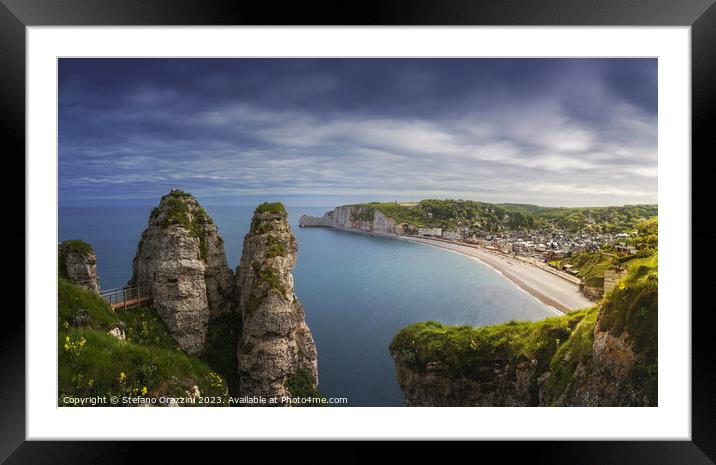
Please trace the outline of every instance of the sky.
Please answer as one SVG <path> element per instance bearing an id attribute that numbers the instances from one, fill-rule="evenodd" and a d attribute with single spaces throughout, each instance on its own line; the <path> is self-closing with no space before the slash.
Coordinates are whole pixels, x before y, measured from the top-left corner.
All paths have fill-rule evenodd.
<path id="1" fill-rule="evenodd" d="M 204 205 L 252 205 L 264 201 L 281 201 L 292 206 L 330 206 L 360 202 L 448 198 L 558 206 L 603 206 L 657 202 L 657 59 L 260 59 L 59 59 L 59 206 L 153 205 L 172 187 L 192 192 Z"/>

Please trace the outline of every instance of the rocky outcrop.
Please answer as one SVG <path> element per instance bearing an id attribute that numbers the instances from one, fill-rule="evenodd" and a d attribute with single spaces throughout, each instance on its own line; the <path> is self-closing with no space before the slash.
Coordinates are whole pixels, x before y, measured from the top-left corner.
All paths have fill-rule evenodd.
<path id="1" fill-rule="evenodd" d="M 295 376 L 307 376 L 313 390 L 318 385 L 317 354 L 311 331 L 305 323 L 303 307 L 294 293 L 292 270 L 295 266 L 297 249 L 295 238 L 288 224 L 286 211 L 280 203 L 272 204 L 265 203 L 256 208 L 249 232 L 245 237 L 241 259 L 236 272 L 236 288 L 243 320 L 243 331 L 237 349 L 239 377 L 239 392 L 241 396 L 261 396 L 268 398 L 294 397 L 301 394 L 288 389 Z"/>
<path id="2" fill-rule="evenodd" d="M 532 402 L 531 382 L 536 369 L 536 361 L 528 362 L 524 361 L 514 365 L 507 363 L 495 367 L 490 380 L 477 381 L 464 377 L 452 377 L 447 375 L 446 368 L 439 363 L 427 364 L 423 370 L 415 370 L 401 364 L 396 364 L 396 372 L 399 384 L 402 388 L 406 406 L 529 406 Z"/>
<path id="3" fill-rule="evenodd" d="M 634 270 L 607 295 L 600 306 L 537 322 L 512 322 L 489 327 L 455 327 L 433 322 L 417 323 L 402 329 L 391 342 L 390 351 L 395 362 L 397 377 L 407 405 L 418 406 L 657 406 L 657 338 L 658 276 L 656 267 L 642 266 Z"/>
<path id="4" fill-rule="evenodd" d="M 216 226 L 194 197 L 182 191 L 173 190 L 162 198 L 158 206 L 151 213 L 147 229 L 142 234 L 133 263 L 133 275 L 128 285 L 137 285 L 144 289 L 150 289 L 154 308 L 166 324 L 172 336 L 184 351 L 191 354 L 200 352 L 204 346 L 209 318 L 230 310 L 233 296 L 234 276 L 227 263 L 222 240 L 219 236 Z"/>
<path id="5" fill-rule="evenodd" d="M 99 294 L 100 289 L 96 271 L 96 256 L 91 246 L 86 242 L 79 240 L 68 240 L 58 245 L 58 252 L 59 274 L 76 284 L 89 289 Z"/>
<path id="6" fill-rule="evenodd" d="M 339 206 L 320 217 L 316 217 L 307 215 L 302 215 L 299 220 L 299 227 L 329 227 L 370 233 L 400 235 L 417 235 L 417 229 L 413 226 L 406 223 L 398 223 L 394 219 L 387 216 L 379 209 L 369 204 L 362 204 L 360 205 L 353 205 Z"/>

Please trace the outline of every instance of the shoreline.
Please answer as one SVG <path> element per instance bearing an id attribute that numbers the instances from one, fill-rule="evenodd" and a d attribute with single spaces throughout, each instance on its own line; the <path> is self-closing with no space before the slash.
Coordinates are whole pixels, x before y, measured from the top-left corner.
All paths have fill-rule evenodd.
<path id="1" fill-rule="evenodd" d="M 308 226 L 312 227 L 322 227 L 347 232 L 407 241 L 417 244 L 431 246 L 462 255 L 480 262 L 501 275 L 517 287 L 542 303 L 558 316 L 577 310 L 593 306 L 594 302 L 590 301 L 580 293 L 577 280 L 557 273 L 526 260 L 516 257 L 510 257 L 494 251 L 490 251 L 481 246 L 465 244 L 438 239 L 420 237 L 404 236 L 384 232 L 366 231 L 347 228 L 339 228 L 328 226 Z"/>
<path id="2" fill-rule="evenodd" d="M 561 315 L 576 310 L 592 306 L 595 303 L 590 301 L 579 292 L 578 285 L 535 265 L 525 261 L 505 256 L 496 252 L 489 251 L 481 247 L 433 239 L 401 236 L 393 236 L 393 237 L 419 244 L 431 246 L 453 252 L 479 261 L 488 266 L 526 292 Z"/>

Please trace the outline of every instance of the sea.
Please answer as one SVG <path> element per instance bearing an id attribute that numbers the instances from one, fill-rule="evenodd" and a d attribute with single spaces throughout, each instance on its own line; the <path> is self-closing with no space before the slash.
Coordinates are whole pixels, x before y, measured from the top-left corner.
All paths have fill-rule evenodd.
<path id="1" fill-rule="evenodd" d="M 392 238 L 324 228 L 298 228 L 298 219 L 303 214 L 320 216 L 331 207 L 288 207 L 289 221 L 297 239 L 298 249 L 297 263 L 294 270 L 295 292 L 305 309 L 306 320 L 312 332 L 318 351 L 319 389 L 324 396 L 348 398 L 348 406 L 403 406 L 403 399 L 388 348 L 392 338 L 401 328 L 411 323 L 430 320 L 452 325 L 488 325 L 513 320 L 537 320 L 554 315 L 551 310 L 490 267 L 475 259 L 442 249 Z M 97 256 L 97 270 L 102 290 L 126 285 L 131 275 L 131 265 L 141 233 L 146 228 L 151 207 L 77 208 L 59 209 L 59 240 L 81 239 L 91 244 Z M 249 228 L 254 206 L 204 206 L 216 224 L 223 239 L 229 265 L 235 270 L 241 257 L 243 239 Z"/>

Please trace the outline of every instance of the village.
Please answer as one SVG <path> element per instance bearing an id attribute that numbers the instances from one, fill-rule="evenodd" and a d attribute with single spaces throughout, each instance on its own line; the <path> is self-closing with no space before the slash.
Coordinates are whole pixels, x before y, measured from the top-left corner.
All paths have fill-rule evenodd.
<path id="1" fill-rule="evenodd" d="M 616 253 L 623 256 L 637 254 L 637 249 L 627 244 L 630 238 L 634 236 L 636 232 L 628 233 L 624 232 L 615 234 L 578 232 L 572 233 L 559 228 L 493 233 L 482 231 L 475 232 L 466 227 L 461 227 L 449 230 L 444 230 L 438 227 L 431 228 L 418 228 L 417 235 L 421 237 L 437 239 L 453 242 L 459 242 L 478 245 L 492 251 L 524 258 L 530 261 L 545 263 L 554 268 L 562 269 L 573 275 L 577 275 L 577 271 L 567 264 L 561 267 L 558 263 L 561 259 L 571 257 L 573 253 L 584 252 L 596 252 L 604 245 L 613 246 Z"/>

